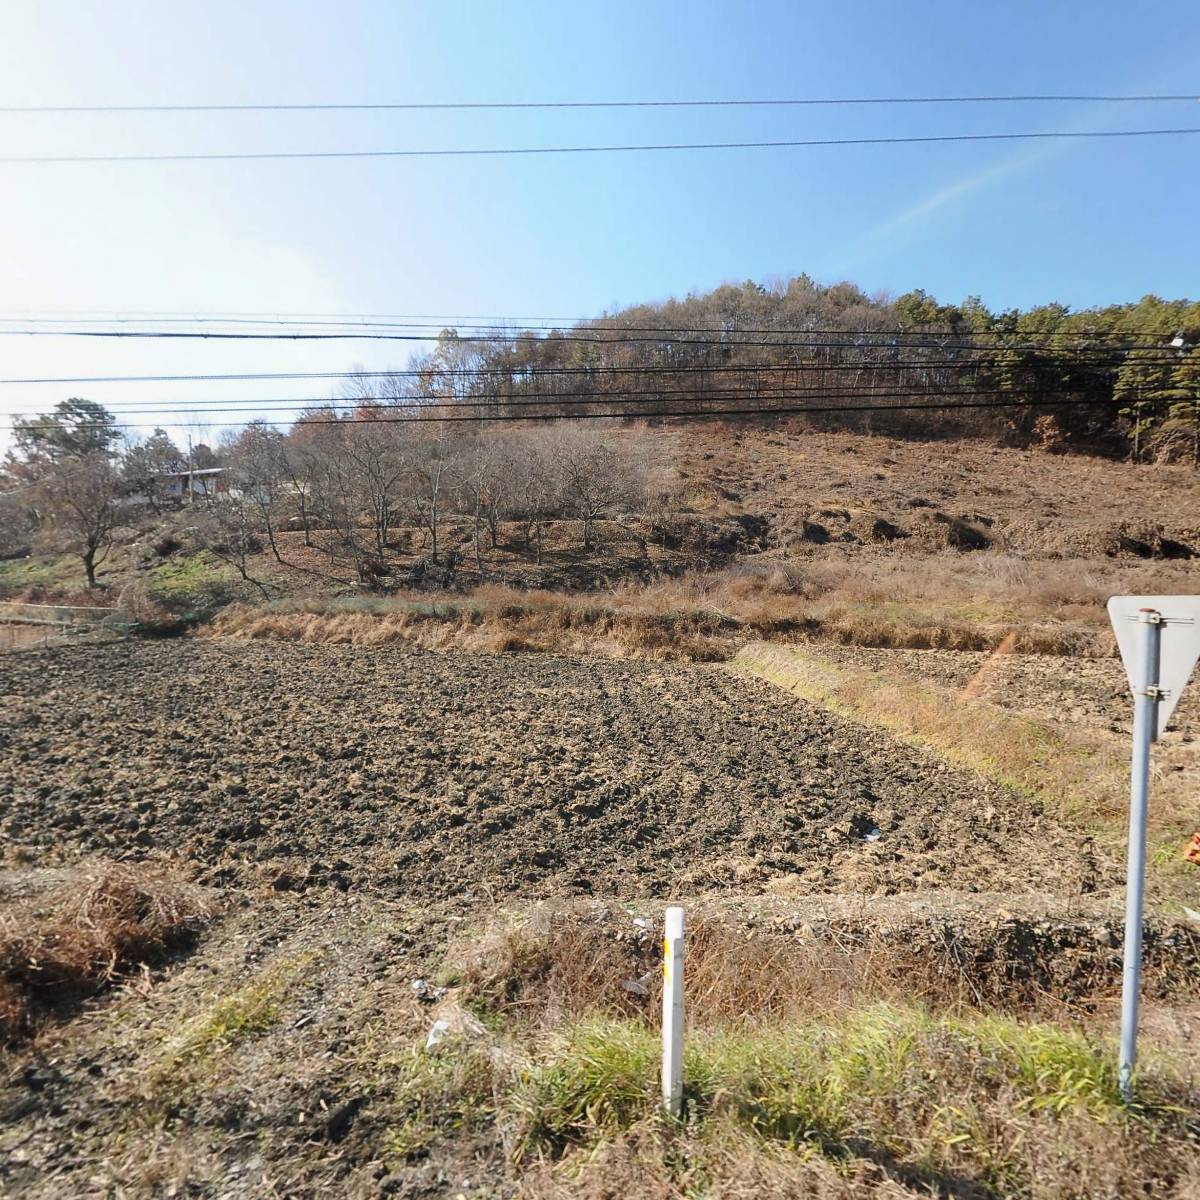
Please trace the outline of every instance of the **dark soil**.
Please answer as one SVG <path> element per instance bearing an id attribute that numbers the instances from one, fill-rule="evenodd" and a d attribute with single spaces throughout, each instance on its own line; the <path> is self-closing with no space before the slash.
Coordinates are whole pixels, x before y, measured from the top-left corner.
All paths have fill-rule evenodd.
<path id="1" fill-rule="evenodd" d="M 406 1150 L 398 1135 L 415 1117 L 402 1081 L 435 1016 L 413 981 L 435 980 L 458 949 L 487 946 L 490 929 L 523 920 L 551 941 L 584 927 L 616 968 L 604 978 L 615 1003 L 629 1003 L 624 980 L 654 966 L 663 895 L 686 899 L 694 931 L 718 922 L 737 947 L 806 947 L 822 967 L 795 978 L 795 989 L 826 987 L 840 969 L 851 983 L 873 963 L 906 995 L 951 996 L 1052 1013 L 1087 1010 L 1095 1028 L 1108 1031 L 1119 970 L 1120 899 L 1113 868 L 1083 840 L 994 783 L 722 667 L 211 638 L 23 651 L 0 658 L 0 839 L 35 868 L 0 874 L 0 902 L 35 903 L 40 890 L 64 883 L 81 857 L 166 861 L 214 887 L 222 911 L 190 956 L 147 969 L 0 1062 L 0 1196 L 258 1197 L 521 1196 L 521 1177 L 498 1141 L 449 1134 L 429 1150 Z M 1155 916 L 1147 935 L 1149 1019 L 1166 1046 L 1195 1039 L 1194 995 L 1200 960 L 1193 928 Z M 906 668 L 958 687 L 963 669 L 938 656 L 905 660 Z M 1114 686 L 1109 663 L 1095 694 Z"/>
<path id="2" fill-rule="evenodd" d="M 281 891 L 323 885 L 428 899 L 566 895 L 651 896 L 727 888 L 880 893 L 944 887 L 1079 892 L 1112 882 L 1108 869 L 1029 804 L 981 778 L 723 669 L 612 661 L 206 640 L 122 643 L 0 658 L 0 835 L 40 862 L 98 852 L 119 860 L 161 857 L 191 865 L 201 881 L 223 885 L 268 882 Z"/>

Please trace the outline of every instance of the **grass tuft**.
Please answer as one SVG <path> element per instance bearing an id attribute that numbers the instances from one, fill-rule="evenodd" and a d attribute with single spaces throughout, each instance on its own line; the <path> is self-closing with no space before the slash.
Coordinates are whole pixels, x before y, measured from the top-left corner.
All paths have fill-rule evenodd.
<path id="1" fill-rule="evenodd" d="M 152 1075 L 158 1085 L 178 1082 L 187 1069 L 208 1067 L 214 1055 L 246 1038 L 262 1034 L 276 1026 L 281 1019 L 283 999 L 294 981 L 313 961 L 312 954 L 303 954 L 291 961 L 274 964 L 244 986 L 216 1001 L 209 1009 L 187 1024 L 167 1046 Z"/>
<path id="2" fill-rule="evenodd" d="M 735 1137 L 744 1156 L 769 1164 L 784 1150 L 794 1168 L 815 1159 L 829 1162 L 844 1179 L 869 1169 L 884 1177 L 939 1192 L 953 1179 L 977 1195 L 1089 1194 L 1064 1184 L 1080 1171 L 1095 1177 L 1088 1155 L 1107 1141 L 1109 1174 L 1166 1182 L 1186 1175 L 1190 1153 L 1186 1125 L 1176 1107 L 1148 1102 L 1131 1111 L 1120 1102 L 1110 1047 L 1075 1031 L 983 1014 L 939 1018 L 913 1006 L 867 1005 L 809 1024 L 694 1032 L 689 1041 L 684 1064 L 685 1122 L 678 1126 L 662 1117 L 657 1085 L 660 1045 L 656 1029 L 637 1019 L 593 1016 L 562 1025 L 519 1065 L 505 1069 L 503 1055 L 491 1055 L 486 1085 L 488 1118 L 506 1130 L 513 1159 L 526 1165 L 574 1158 L 578 1174 L 611 1157 L 615 1148 L 649 1136 L 658 1145 L 657 1171 L 693 1183 L 719 1167 L 712 1155 Z M 445 1099 L 430 1092 L 413 1110 L 428 1119 Z M 663 1195 L 694 1195 L 681 1187 Z M 441 1064 L 436 1078 L 444 1082 L 448 1068 Z M 482 1062 L 478 1047 L 466 1052 Z"/>
<path id="3" fill-rule="evenodd" d="M 115 980 L 186 945 L 213 914 L 214 908 L 203 892 L 151 867 L 109 865 L 98 866 L 39 901 L 14 904 L 0 916 L 0 1044 L 11 1043 L 32 1033 L 47 1013 L 98 992 Z"/>
<path id="4" fill-rule="evenodd" d="M 533 1147 L 561 1150 L 568 1142 L 586 1142 L 627 1129 L 650 1112 L 654 1102 L 656 1075 L 662 1044 L 654 1031 L 638 1022 L 593 1018 L 569 1027 L 555 1038 L 550 1054 L 528 1067 L 520 1077 L 509 1103 L 523 1130 L 518 1157 Z"/>

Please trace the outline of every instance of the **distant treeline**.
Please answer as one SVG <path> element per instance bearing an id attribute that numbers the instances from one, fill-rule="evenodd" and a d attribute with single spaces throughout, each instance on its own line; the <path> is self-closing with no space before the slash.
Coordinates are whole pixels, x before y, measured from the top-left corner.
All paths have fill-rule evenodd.
<path id="1" fill-rule="evenodd" d="M 813 408 L 821 424 L 919 436 L 980 435 L 1145 459 L 1200 459 L 1200 303 L 1145 297 L 1136 303 L 1073 312 L 1058 304 L 994 313 L 975 297 L 956 305 L 940 304 L 925 292 L 869 297 L 849 282 L 824 286 L 801 276 L 768 287 L 752 282 L 661 303 L 636 306 L 557 330 L 498 330 L 467 335 L 445 329 L 435 349 L 392 378 L 356 380 L 354 391 L 366 404 L 479 405 L 478 414 L 632 413 L 649 418 L 662 411 Z"/>

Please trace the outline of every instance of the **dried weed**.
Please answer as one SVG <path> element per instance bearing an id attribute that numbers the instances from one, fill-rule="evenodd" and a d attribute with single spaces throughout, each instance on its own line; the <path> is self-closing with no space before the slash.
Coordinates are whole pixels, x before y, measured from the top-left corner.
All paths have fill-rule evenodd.
<path id="1" fill-rule="evenodd" d="M 81 878 L 34 902 L 16 903 L 0 915 L 0 1045 L 31 1034 L 43 1014 L 97 992 L 121 976 L 158 961 L 187 943 L 213 914 L 213 905 L 201 890 L 149 867 L 106 864 L 86 870 Z"/>

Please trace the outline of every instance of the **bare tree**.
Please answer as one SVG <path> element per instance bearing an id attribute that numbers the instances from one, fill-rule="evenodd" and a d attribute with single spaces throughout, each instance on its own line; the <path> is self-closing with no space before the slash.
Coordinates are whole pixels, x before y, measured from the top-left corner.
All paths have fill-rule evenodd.
<path id="1" fill-rule="evenodd" d="M 474 406 L 496 389 L 490 382 L 480 390 L 468 390 L 462 380 L 481 369 L 465 348 L 449 337 L 442 339 L 441 354 L 417 361 L 414 370 L 429 377 L 415 384 L 413 374 L 381 378 L 360 374 L 349 377 L 343 392 L 355 401 L 354 421 L 338 419 L 333 410 L 316 410 L 297 423 L 285 443 L 283 475 L 301 502 L 305 527 L 315 515 L 328 525 L 331 562 L 338 544 L 349 550 L 360 583 L 374 583 L 386 569 L 392 530 L 404 519 L 420 530 L 430 566 L 442 562 L 446 516 L 466 516 L 472 523 L 475 567 L 482 572 L 485 529 L 492 549 L 499 547 L 502 522 L 515 517 L 525 522 L 525 544 L 543 561 L 546 522 L 555 515 L 578 521 L 584 551 L 596 548 L 599 522 L 631 515 L 658 524 L 674 502 L 674 471 L 664 466 L 662 436 L 613 428 L 603 431 L 590 427 L 525 430 L 517 433 L 486 422 L 465 435 L 446 422 L 427 420 L 415 425 L 396 415 L 402 401 L 405 415 L 426 386 L 445 403 Z M 646 550 L 637 524 L 631 522 L 625 530 Z"/>
<path id="2" fill-rule="evenodd" d="M 382 421 L 342 421 L 329 410 L 318 417 L 315 412 L 292 432 L 295 454 L 294 461 L 304 473 L 306 515 L 317 518 L 328 531 L 326 545 L 331 563 L 336 560 L 338 546 L 349 554 L 358 583 L 374 585 L 385 568 L 385 556 L 392 529 L 398 517 L 399 478 L 405 466 L 397 427 Z"/>
<path id="3" fill-rule="evenodd" d="M 591 430 L 567 429 L 560 433 L 554 448 L 561 484 L 560 498 L 564 513 L 580 522 L 583 551 L 590 551 L 594 545 L 597 522 L 609 516 L 626 491 L 627 479 L 620 456 L 614 446 Z"/>
<path id="4" fill-rule="evenodd" d="M 276 535 L 276 517 L 283 491 L 286 474 L 283 434 L 262 421 L 254 421 L 247 426 L 229 446 L 227 453 L 230 470 L 230 487 L 240 493 L 240 499 L 257 513 L 259 523 L 265 533 L 275 559 L 282 564 L 283 560 Z"/>
<path id="5" fill-rule="evenodd" d="M 311 427 L 300 422 L 281 446 L 280 467 L 284 492 L 295 508 L 295 515 L 301 525 L 305 547 L 312 547 L 312 530 L 319 508 L 317 492 L 318 464 L 313 440 L 309 435 Z"/>
<path id="6" fill-rule="evenodd" d="M 406 450 L 405 488 L 416 520 L 429 536 L 430 561 L 435 564 L 439 561 L 438 531 L 444 508 L 449 500 L 457 466 L 454 445 L 436 433 L 412 440 Z"/>
<path id="7" fill-rule="evenodd" d="M 491 548 L 495 549 L 498 543 L 498 530 L 506 484 L 505 457 L 506 445 L 492 440 L 486 432 L 472 439 L 463 447 L 461 466 L 458 475 L 458 486 L 463 506 L 473 519 L 473 548 L 476 570 L 482 570 L 481 547 L 481 532 L 485 523 L 489 530 Z"/>
<path id="8" fill-rule="evenodd" d="M 680 500 L 677 464 L 679 457 L 677 434 L 660 431 L 655 435 L 644 428 L 629 432 L 621 447 L 624 482 L 622 486 L 624 504 L 665 544 L 671 519 L 679 510 Z M 635 526 L 631 531 L 640 546 L 642 554 L 646 554 L 645 540 Z"/>
<path id="9" fill-rule="evenodd" d="M 382 561 L 386 555 L 392 527 L 397 517 L 398 491 L 406 466 L 400 435 L 400 427 L 382 420 L 369 421 L 347 428 L 343 442 L 343 452 L 348 460 L 350 491 L 358 510 L 369 517 L 375 554 Z"/>
<path id="10" fill-rule="evenodd" d="M 514 444 L 513 449 L 520 452 L 510 454 L 507 461 L 513 488 L 517 495 L 521 515 L 525 523 L 525 545 L 534 547 L 538 566 L 542 565 L 545 522 L 555 508 L 559 490 L 559 479 L 550 441 L 542 431 L 526 433 L 519 448 Z"/>
<path id="11" fill-rule="evenodd" d="M 111 548 L 113 531 L 119 525 L 124 514 L 120 473 L 109 454 L 101 449 L 79 457 L 47 461 L 40 474 L 39 507 L 51 535 L 60 539 L 81 557 L 88 589 L 96 587 L 96 570 L 103 562 Z"/>
<path id="12" fill-rule="evenodd" d="M 329 417 L 328 423 L 310 426 L 306 433 L 306 454 L 310 455 L 314 504 L 328 530 L 327 548 L 332 564 L 338 543 L 349 552 L 358 583 L 371 583 L 376 576 L 377 566 L 359 523 L 360 487 L 357 476 L 357 464 L 346 452 L 346 444 L 352 429 Z"/>
<path id="13" fill-rule="evenodd" d="M 270 595 L 265 583 L 251 575 L 249 569 L 250 560 L 260 549 L 258 530 L 259 517 L 255 502 L 237 488 L 210 498 L 192 526 L 192 541 L 199 548 L 204 548 L 223 561 L 234 567 L 243 581 L 255 587 L 265 599 Z"/>

